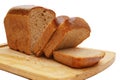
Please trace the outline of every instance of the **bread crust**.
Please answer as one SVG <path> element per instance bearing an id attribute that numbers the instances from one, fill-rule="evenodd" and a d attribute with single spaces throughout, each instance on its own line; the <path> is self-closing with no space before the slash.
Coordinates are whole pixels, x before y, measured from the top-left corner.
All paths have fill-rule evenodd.
<path id="1" fill-rule="evenodd" d="M 28 18 L 27 14 L 30 12 L 27 10 L 25 10 L 21 11 L 23 10 L 18 11 L 18 13 L 15 9 L 14 11 L 13 9 L 9 11 L 6 16 L 4 20 L 4 22 L 6 33 L 8 44 L 8 45 L 11 49 L 18 50 L 22 52 L 24 52 L 28 54 L 31 54 L 30 49 L 30 42 L 31 44 L 30 37 L 30 32 L 27 22 L 28 24 Z M 17 12 L 17 15 L 16 13 Z M 21 13 L 23 14 L 20 14 Z"/>

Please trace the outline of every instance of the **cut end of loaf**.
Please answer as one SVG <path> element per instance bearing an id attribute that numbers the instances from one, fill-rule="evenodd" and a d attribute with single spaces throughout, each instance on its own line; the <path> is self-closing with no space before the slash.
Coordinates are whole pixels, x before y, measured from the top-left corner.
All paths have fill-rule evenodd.
<path id="1" fill-rule="evenodd" d="M 39 40 L 40 43 L 36 43 L 39 45 L 39 44 L 43 46 L 44 46 L 43 41 L 41 41 L 41 39 L 49 24 L 55 17 L 55 12 L 49 9 L 44 8 L 39 6 L 29 5 L 19 5 L 21 6 L 17 6 L 10 9 L 6 16 L 4 21 L 5 25 L 6 33 L 9 47 L 15 50 L 20 50 L 18 51 L 25 52 L 27 54 L 31 54 L 31 52 L 33 48 L 33 47 L 38 40 Z M 50 34 L 53 33 L 52 31 Z M 41 48 L 41 47 L 42 46 L 38 47 Z"/>

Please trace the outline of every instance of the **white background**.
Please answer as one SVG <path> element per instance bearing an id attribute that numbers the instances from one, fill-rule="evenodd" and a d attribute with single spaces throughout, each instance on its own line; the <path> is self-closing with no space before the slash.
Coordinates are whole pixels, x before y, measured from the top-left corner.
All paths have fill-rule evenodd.
<path id="1" fill-rule="evenodd" d="M 60 15 L 67 15 L 71 17 L 76 16 L 78 16 L 84 18 L 89 24 L 91 28 L 92 32 L 91 31 L 91 36 L 80 45 L 80 46 L 94 48 L 99 49 L 112 51 L 116 52 L 116 59 L 114 63 L 114 64 L 104 71 L 88 79 L 89 80 L 120 80 L 119 74 L 120 70 L 120 50 L 120 27 L 120 1 L 118 0 L 1 0 L 0 3 L 0 43 L 6 43 L 6 38 L 4 30 L 4 26 L 3 21 L 6 14 L 9 9 L 14 6 L 19 5 L 38 5 L 46 7 L 52 9 L 56 12 L 57 16 Z M 3 80 L 27 80 L 27 79 L 14 75 L 4 71 L 0 70 L 0 79 Z"/>

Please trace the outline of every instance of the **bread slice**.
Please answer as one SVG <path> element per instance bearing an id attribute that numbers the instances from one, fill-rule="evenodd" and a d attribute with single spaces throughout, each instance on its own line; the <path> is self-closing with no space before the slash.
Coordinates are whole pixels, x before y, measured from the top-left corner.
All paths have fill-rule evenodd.
<path id="1" fill-rule="evenodd" d="M 48 58 L 52 56 L 52 52 L 56 50 L 67 48 L 70 48 L 75 47 L 83 41 L 88 37 L 89 37 L 90 33 L 90 31 L 91 31 L 89 26 L 84 19 L 77 17 L 69 18 L 68 20 L 68 18 L 64 20 L 61 20 L 60 17 L 57 17 L 57 23 L 59 23 L 58 27 L 56 31 L 49 42 L 47 44 L 43 50 L 44 53 Z"/>
<path id="2" fill-rule="evenodd" d="M 70 17 L 66 16 L 63 15 L 56 18 L 59 18 L 59 20 L 55 19 L 53 23 L 50 24 L 50 26 L 54 26 L 56 27 L 65 20 L 69 18 Z M 36 53 L 37 56 L 41 55 L 43 52 L 40 52 L 44 50 L 43 49 L 42 47 L 41 49 L 39 44 L 38 46 L 39 42 L 38 40 L 38 44 L 36 44 L 34 50 L 35 48 L 34 53 Z M 46 32 L 46 36 L 45 34 L 42 39 L 44 40 L 42 41 L 46 40 L 48 36 L 50 33 L 48 32 Z M 57 23 L 56 24 L 56 22 L 57 22 Z M 50 27 L 50 28 L 51 28 L 52 27 Z M 49 30 L 49 29 L 48 28 L 48 30 Z M 50 37 L 49 36 L 49 38 L 50 38 Z M 43 43 L 44 43 L 45 42 L 43 42 Z"/>
<path id="3" fill-rule="evenodd" d="M 85 48 L 68 48 L 70 49 L 66 49 L 55 51 L 53 53 L 54 59 L 59 62 L 69 66 L 72 67 L 76 68 L 80 68 L 89 67 L 94 65 L 100 61 L 100 59 L 104 57 L 105 53 L 103 51 L 91 49 Z"/>
<path id="4" fill-rule="evenodd" d="M 33 51 L 36 55 L 38 55 L 37 52 L 38 50 L 40 54 L 41 52 L 41 51 L 48 41 L 49 39 L 56 29 L 55 20 L 54 21 L 55 17 L 55 12 L 49 9 L 44 8 L 39 6 L 27 5 L 19 5 L 21 6 L 17 6 L 10 9 L 7 14 L 4 20 L 4 22 L 6 33 L 8 43 L 9 47 L 15 50 L 20 50 L 18 51 L 25 52 L 27 54 L 32 54 Z M 36 47 L 37 45 L 37 49 Z"/>

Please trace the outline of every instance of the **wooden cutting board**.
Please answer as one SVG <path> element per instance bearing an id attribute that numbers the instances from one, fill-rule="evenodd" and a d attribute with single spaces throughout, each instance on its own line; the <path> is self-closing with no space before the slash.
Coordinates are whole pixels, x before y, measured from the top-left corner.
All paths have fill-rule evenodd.
<path id="1" fill-rule="evenodd" d="M 59 63 L 51 59 L 49 59 L 42 57 L 38 58 L 34 56 L 26 55 L 16 51 L 9 49 L 9 47 L 7 46 L 1 46 L 0 49 L 0 69 L 3 70 L 16 74 L 20 76 L 22 76 L 29 79 L 36 80 L 84 80 L 102 71 L 111 65 L 114 61 L 115 57 L 115 53 L 113 52 L 105 51 L 105 57 L 96 65 L 92 67 L 80 69 L 76 69 L 72 68 L 69 67 Z"/>

